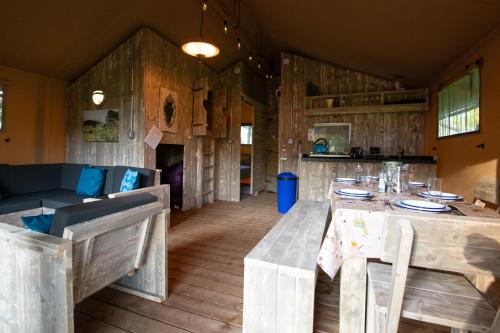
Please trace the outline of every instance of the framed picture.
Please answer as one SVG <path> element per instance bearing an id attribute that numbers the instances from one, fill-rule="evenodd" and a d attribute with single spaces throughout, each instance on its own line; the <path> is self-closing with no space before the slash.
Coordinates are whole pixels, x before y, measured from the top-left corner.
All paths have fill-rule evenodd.
<path id="1" fill-rule="evenodd" d="M 116 109 L 111 109 L 109 110 L 93 110 L 83 111 L 83 142 L 119 142 L 119 111 Z"/>
<path id="2" fill-rule="evenodd" d="M 159 91 L 159 129 L 164 132 L 177 133 L 178 113 L 178 104 L 177 93 L 166 88 L 160 88 Z"/>

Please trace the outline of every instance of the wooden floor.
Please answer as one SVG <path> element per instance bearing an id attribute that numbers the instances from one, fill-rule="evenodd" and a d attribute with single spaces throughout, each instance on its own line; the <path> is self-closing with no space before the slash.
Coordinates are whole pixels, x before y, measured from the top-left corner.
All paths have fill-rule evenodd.
<path id="1" fill-rule="evenodd" d="M 239 203 L 217 202 L 201 209 L 174 213 L 171 220 L 172 227 L 169 231 L 169 298 L 165 303 L 159 304 L 107 288 L 85 300 L 75 308 L 75 332 L 135 332 L 139 333 L 162 332 L 198 332 L 202 333 L 221 332 L 241 332 L 243 299 L 243 258 L 279 219 L 280 215 L 276 213 L 276 198 L 274 194 L 265 193 L 255 197 L 251 197 Z M 329 281 L 327 275 L 321 274 L 318 281 L 315 316 L 315 332 L 338 332 L 338 285 Z M 417 326 L 405 321 L 399 332 L 433 333 L 450 331 Z"/>

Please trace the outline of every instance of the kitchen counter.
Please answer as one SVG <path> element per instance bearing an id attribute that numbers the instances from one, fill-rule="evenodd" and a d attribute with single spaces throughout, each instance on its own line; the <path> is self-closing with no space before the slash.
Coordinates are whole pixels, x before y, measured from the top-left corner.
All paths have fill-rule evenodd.
<path id="1" fill-rule="evenodd" d="M 305 161 L 330 162 L 338 162 L 361 163 L 379 163 L 385 161 L 400 161 L 404 164 L 435 164 L 436 162 L 432 156 L 404 156 L 401 158 L 397 155 L 373 155 L 365 156 L 361 158 L 344 157 L 324 156 L 309 156 L 312 154 L 302 154 L 302 160 Z"/>

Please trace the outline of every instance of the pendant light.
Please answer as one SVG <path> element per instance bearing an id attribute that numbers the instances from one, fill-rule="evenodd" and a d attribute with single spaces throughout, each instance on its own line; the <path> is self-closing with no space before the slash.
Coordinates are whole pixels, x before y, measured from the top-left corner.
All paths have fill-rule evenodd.
<path id="1" fill-rule="evenodd" d="M 197 58 L 201 61 L 206 58 L 214 57 L 219 54 L 219 48 L 212 44 L 205 42 L 203 36 L 203 30 L 204 14 L 208 7 L 207 1 L 203 1 L 202 9 L 201 13 L 200 32 L 200 41 L 195 41 L 189 42 L 182 45 L 182 50 L 186 53 Z"/>

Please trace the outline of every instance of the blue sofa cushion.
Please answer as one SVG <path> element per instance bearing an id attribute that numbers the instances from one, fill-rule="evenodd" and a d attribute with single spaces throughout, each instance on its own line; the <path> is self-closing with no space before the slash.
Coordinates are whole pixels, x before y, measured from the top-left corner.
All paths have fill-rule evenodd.
<path id="1" fill-rule="evenodd" d="M 64 232 L 65 227 L 86 221 L 122 211 L 157 201 L 157 197 L 148 193 L 140 194 L 104 200 L 91 202 L 83 204 L 64 207 L 56 210 L 53 223 L 51 227 L 50 234 L 55 236 L 62 237 Z"/>
<path id="2" fill-rule="evenodd" d="M 137 170 L 133 170 L 127 169 L 121 183 L 120 190 L 120 192 L 127 192 L 139 188 L 139 184 L 140 178 L 139 172 Z"/>
<path id="3" fill-rule="evenodd" d="M 121 183 L 125 174 L 128 169 L 139 172 L 140 177 L 139 184 L 139 188 L 154 186 L 155 170 L 149 169 L 131 167 L 123 166 L 115 166 L 113 181 L 113 193 L 120 192 Z"/>
<path id="4" fill-rule="evenodd" d="M 42 215 L 30 216 L 21 216 L 21 219 L 24 226 L 30 230 L 42 233 L 44 233 L 48 234 L 50 230 L 53 220 L 54 214 L 40 214 Z"/>
<path id="5" fill-rule="evenodd" d="M 91 167 L 85 166 L 81 171 L 79 181 L 76 190 L 77 195 L 85 196 L 90 197 L 97 197 L 101 195 L 105 179 L 106 170 L 101 168 L 95 167 Z"/>

